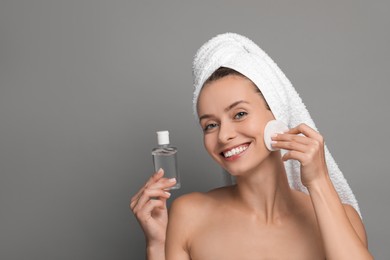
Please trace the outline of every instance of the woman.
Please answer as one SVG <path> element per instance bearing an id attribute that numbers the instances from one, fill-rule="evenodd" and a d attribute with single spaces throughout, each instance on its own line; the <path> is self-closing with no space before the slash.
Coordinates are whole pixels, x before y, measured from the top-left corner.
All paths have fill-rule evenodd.
<path id="1" fill-rule="evenodd" d="M 207 151 L 216 162 L 236 179 L 236 185 L 215 189 L 206 193 L 191 193 L 176 199 L 170 209 L 168 227 L 167 222 L 166 200 L 170 196 L 165 190 L 174 185 L 174 180 L 164 179 L 162 171 L 157 172 L 132 199 L 130 206 L 144 230 L 148 243 L 148 259 L 203 259 L 373 259 L 367 248 L 367 240 L 364 226 L 360 218 L 357 203 L 349 187 L 326 147 L 322 136 L 316 131 L 314 123 L 292 85 L 272 60 L 258 46 L 243 36 L 228 33 L 215 37 L 201 47 L 194 60 L 194 76 L 195 80 L 194 109 L 204 133 L 204 144 Z M 289 131 L 272 136 L 272 146 L 280 151 L 268 151 L 263 140 L 265 124 L 275 119 L 288 123 Z"/>

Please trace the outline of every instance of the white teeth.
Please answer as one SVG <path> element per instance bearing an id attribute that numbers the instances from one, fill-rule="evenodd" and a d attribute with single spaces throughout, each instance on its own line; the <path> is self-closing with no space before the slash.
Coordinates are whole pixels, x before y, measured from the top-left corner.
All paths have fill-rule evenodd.
<path id="1" fill-rule="evenodd" d="M 245 145 L 246 146 L 242 146 L 235 148 L 234 148 L 231 150 L 224 153 L 224 156 L 227 158 L 240 153 L 244 151 L 249 147 Z"/>

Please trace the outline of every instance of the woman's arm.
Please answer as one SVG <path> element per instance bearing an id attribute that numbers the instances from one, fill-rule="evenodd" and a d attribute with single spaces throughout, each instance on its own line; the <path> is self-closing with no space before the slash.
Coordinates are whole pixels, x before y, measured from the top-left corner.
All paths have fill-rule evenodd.
<path id="1" fill-rule="evenodd" d="M 335 189 L 329 177 L 326 164 L 324 152 L 324 141 L 322 136 L 317 132 L 305 124 L 301 124 L 296 127 L 291 129 L 285 133 L 273 137 L 274 142 L 273 147 L 289 150 L 282 158 L 284 161 L 292 159 L 300 161 L 301 165 L 301 176 L 302 184 L 307 187 L 313 204 L 323 241 L 327 259 L 373 259 L 367 248 L 367 240 L 363 223 L 355 210 L 349 206 L 343 206 Z"/>
<path id="2" fill-rule="evenodd" d="M 373 258 L 367 249 L 367 240 L 364 226 L 358 214 L 351 206 L 342 204 L 335 189 L 330 179 L 325 177 L 323 180 L 319 180 L 311 184 L 308 188 L 315 211 L 320 230 L 323 238 L 326 254 L 328 259 L 373 259 Z"/>
<path id="3" fill-rule="evenodd" d="M 165 243 L 155 244 L 152 243 L 152 244 L 147 243 L 146 254 L 146 260 L 165 260 Z"/>
<path id="4" fill-rule="evenodd" d="M 170 197 L 170 193 L 166 191 L 166 190 L 175 185 L 176 181 L 173 179 L 169 179 L 163 178 L 164 171 L 161 169 L 155 173 L 137 193 L 132 198 L 129 206 L 136 217 L 144 232 L 147 245 L 146 252 L 147 256 L 147 260 L 165 260 L 165 248 L 166 230 L 168 219 L 166 200 Z"/>

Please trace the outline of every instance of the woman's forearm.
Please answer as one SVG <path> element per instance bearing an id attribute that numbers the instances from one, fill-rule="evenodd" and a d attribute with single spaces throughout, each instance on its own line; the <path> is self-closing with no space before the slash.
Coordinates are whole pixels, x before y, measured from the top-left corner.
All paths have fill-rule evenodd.
<path id="1" fill-rule="evenodd" d="M 147 244 L 146 251 L 146 260 L 165 260 L 165 246 L 164 242 L 163 244 L 159 243 L 161 244 Z"/>
<path id="2" fill-rule="evenodd" d="M 349 219 L 347 214 L 331 181 L 327 176 L 308 188 L 314 208 L 319 226 L 321 232 L 327 259 L 373 259 L 364 242 L 359 237 Z"/>

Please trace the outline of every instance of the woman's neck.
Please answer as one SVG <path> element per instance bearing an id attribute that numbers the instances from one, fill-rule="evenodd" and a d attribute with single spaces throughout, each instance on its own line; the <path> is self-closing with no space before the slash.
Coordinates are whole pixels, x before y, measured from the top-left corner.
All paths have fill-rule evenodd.
<path id="1" fill-rule="evenodd" d="M 240 205 L 244 206 L 246 210 L 250 211 L 256 219 L 266 224 L 278 223 L 286 215 L 290 215 L 294 208 L 293 193 L 289 186 L 283 162 L 281 159 L 280 152 L 272 152 L 262 163 L 256 170 L 243 176 L 237 176 L 236 180 L 237 184 L 235 188 L 235 198 L 239 201 Z"/>

